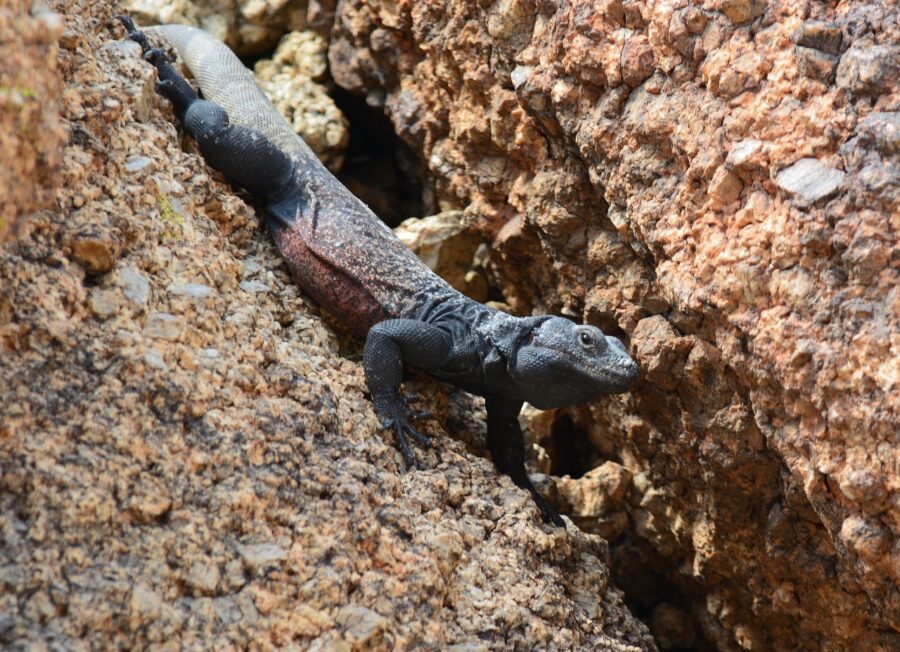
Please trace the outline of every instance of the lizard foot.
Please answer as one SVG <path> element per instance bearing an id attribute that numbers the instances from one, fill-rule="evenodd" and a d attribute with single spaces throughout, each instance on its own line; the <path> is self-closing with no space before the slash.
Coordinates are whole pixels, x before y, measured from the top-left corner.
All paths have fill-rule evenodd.
<path id="1" fill-rule="evenodd" d="M 433 419 L 434 417 L 433 412 L 426 410 L 419 410 L 411 409 L 411 405 L 421 400 L 421 396 L 416 393 L 407 393 L 402 399 L 407 409 L 406 412 L 409 418 L 416 421 L 424 421 Z"/>
<path id="2" fill-rule="evenodd" d="M 393 430 L 398 448 L 403 456 L 408 468 L 413 468 L 417 466 L 415 456 L 409 444 L 408 437 L 424 448 L 432 448 L 433 444 L 431 439 L 414 428 L 410 423 L 410 419 L 416 420 L 421 415 L 408 409 L 408 401 L 398 396 L 389 399 L 387 398 L 376 401 L 376 411 L 383 427 Z"/>
<path id="3" fill-rule="evenodd" d="M 152 48 L 146 35 L 142 31 L 137 29 L 131 17 L 126 15 L 119 15 L 115 17 L 123 24 L 128 34 L 127 38 L 137 43 L 141 46 L 143 52 L 146 53 Z"/>
<path id="4" fill-rule="evenodd" d="M 535 490 L 532 493 L 534 501 L 539 510 L 542 520 L 546 523 L 552 524 L 556 526 L 566 528 L 565 523 L 556 508 Z"/>

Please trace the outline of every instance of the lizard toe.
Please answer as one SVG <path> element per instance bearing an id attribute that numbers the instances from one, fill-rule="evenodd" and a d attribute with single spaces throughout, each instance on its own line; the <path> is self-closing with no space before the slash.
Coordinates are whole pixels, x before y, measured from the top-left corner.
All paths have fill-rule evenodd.
<path id="1" fill-rule="evenodd" d="M 415 410 L 408 413 L 410 418 L 415 421 L 421 421 L 430 420 L 434 418 L 434 414 L 430 411 L 426 410 Z"/>
<path id="2" fill-rule="evenodd" d="M 535 493 L 533 496 L 535 503 L 539 510 L 543 522 L 559 527 L 566 528 L 565 523 L 556 508 L 540 495 Z"/>
<path id="3" fill-rule="evenodd" d="M 432 442 L 431 438 L 418 431 L 407 423 L 404 427 L 405 433 L 413 439 L 420 445 L 426 448 L 432 448 Z"/>

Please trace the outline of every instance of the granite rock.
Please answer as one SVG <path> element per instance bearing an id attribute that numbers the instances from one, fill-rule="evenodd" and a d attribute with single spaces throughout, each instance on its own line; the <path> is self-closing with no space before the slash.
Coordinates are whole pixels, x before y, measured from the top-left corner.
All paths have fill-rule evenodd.
<path id="1" fill-rule="evenodd" d="M 62 82 L 61 120 L 70 135 L 53 208 L 26 222 L 19 239 L 0 250 L 0 576 L 0 647 L 15 649 L 155 648 L 440 649 L 569 649 L 653 650 L 653 641 L 611 584 L 605 542 L 574 528 L 550 528 L 542 524 L 530 496 L 496 473 L 484 450 L 484 404 L 431 382 L 410 381 L 437 418 L 425 426 L 437 449 L 420 454 L 421 469 L 409 471 L 370 406 L 360 362 L 361 343 L 333 327 L 299 291 L 250 207 L 178 136 L 169 104 L 153 93 L 154 71 L 123 38 L 115 2 L 74 0 L 55 4 L 70 30 L 56 66 Z M 66 239 L 100 215 L 119 216 L 120 250 L 108 270 L 87 268 Z M 129 173 L 122 164 L 138 156 L 151 159 L 139 174 Z M 244 291 L 245 282 L 258 282 L 265 292 Z"/>
<path id="2" fill-rule="evenodd" d="M 626 337 L 642 368 L 642 381 L 634 392 L 533 422 L 535 437 L 550 451 L 568 451 L 572 465 L 622 463 L 634 477 L 627 504 L 628 526 L 611 548 L 626 570 L 613 570 L 631 597 L 649 609 L 668 600 L 654 587 L 679 592 L 687 606 L 658 612 L 663 625 L 679 612 L 694 620 L 697 635 L 720 649 L 890 649 L 900 646 L 898 474 L 898 381 L 898 196 L 892 116 L 900 106 L 897 65 L 900 35 L 895 8 L 880 2 L 588 2 L 344 0 L 325 27 L 334 81 L 383 109 L 402 138 L 419 154 L 439 208 L 462 210 L 469 226 L 492 243 L 491 259 L 507 302 L 523 314 L 559 313 L 577 316 Z M 597 524 L 616 513 L 593 501 Z M 373 46 L 376 35 L 397 45 L 387 51 Z M 669 642 L 681 637 L 665 624 Z M 551 464 L 566 474 L 565 458 Z"/>

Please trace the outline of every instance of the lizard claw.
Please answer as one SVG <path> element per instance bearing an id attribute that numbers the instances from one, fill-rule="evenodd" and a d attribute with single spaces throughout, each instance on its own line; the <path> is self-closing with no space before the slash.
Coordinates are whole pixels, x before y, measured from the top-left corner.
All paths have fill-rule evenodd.
<path id="1" fill-rule="evenodd" d="M 537 492 L 532 492 L 533 498 L 544 523 L 552 524 L 558 527 L 566 528 L 565 523 L 556 508 Z"/>
<path id="2" fill-rule="evenodd" d="M 383 427 L 393 430 L 398 448 L 403 456 L 408 468 L 417 468 L 416 458 L 409 444 L 409 438 L 424 448 L 432 448 L 433 444 L 431 439 L 417 430 L 409 423 L 410 418 L 416 419 L 417 413 L 409 411 L 407 406 L 408 400 L 396 396 L 390 399 L 386 398 L 382 400 L 376 401 L 376 411 L 379 415 Z"/>

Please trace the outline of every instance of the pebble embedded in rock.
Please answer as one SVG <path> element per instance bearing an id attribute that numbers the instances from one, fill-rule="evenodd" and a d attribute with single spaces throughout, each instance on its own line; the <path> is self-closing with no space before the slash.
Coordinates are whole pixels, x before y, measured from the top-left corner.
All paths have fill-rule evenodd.
<path id="1" fill-rule="evenodd" d="M 190 570 L 186 579 L 186 583 L 196 591 L 203 595 L 210 595 L 214 593 L 218 585 L 220 577 L 220 573 L 218 567 L 213 564 L 197 561 L 191 565 Z"/>
<path id="2" fill-rule="evenodd" d="M 754 19 L 766 11 L 767 0 L 720 0 L 718 4 L 718 9 L 724 13 L 734 23 L 742 23 Z"/>
<path id="3" fill-rule="evenodd" d="M 153 348 L 149 348 L 144 355 L 144 360 L 146 364 L 152 368 L 162 371 L 168 371 L 169 367 L 165 362 L 164 358 L 161 352 Z"/>
<path id="4" fill-rule="evenodd" d="M 89 274 L 100 274 L 110 271 L 119 256 L 120 247 L 113 233 L 106 229 L 101 229 L 91 226 L 83 232 L 76 235 L 72 243 L 72 250 L 73 256 L 85 269 Z"/>
<path id="5" fill-rule="evenodd" d="M 752 163 L 756 162 L 756 154 L 762 151 L 762 143 L 760 140 L 752 139 L 745 139 L 733 145 L 726 158 L 725 164 L 732 169 L 739 169 L 745 167 L 750 167 Z"/>
<path id="6" fill-rule="evenodd" d="M 811 158 L 805 158 L 798 161 L 778 174 L 775 180 L 776 184 L 783 190 L 807 203 L 813 203 L 821 199 L 831 196 L 842 184 L 846 175 L 841 171 L 828 166 L 817 159 Z"/>
<path id="7" fill-rule="evenodd" d="M 94 315 L 102 319 L 107 319 L 113 316 L 117 313 L 121 306 L 119 294 L 114 290 L 95 288 L 91 291 L 90 300 L 90 307 Z"/>
<path id="8" fill-rule="evenodd" d="M 269 290 L 268 286 L 263 282 L 256 280 L 245 280 L 240 283 L 240 288 L 246 292 L 251 293 L 257 293 L 268 292 Z"/>
<path id="9" fill-rule="evenodd" d="M 818 50 L 833 55 L 839 53 L 842 39 L 841 29 L 836 23 L 818 20 L 806 20 L 794 33 L 791 38 L 797 45 Z"/>
<path id="10" fill-rule="evenodd" d="M 887 90 L 891 81 L 895 83 L 900 70 L 900 46 L 877 45 L 859 47 L 855 46 L 845 52 L 841 58 L 837 68 L 836 81 L 837 86 L 858 94 L 879 95 Z"/>
<path id="11" fill-rule="evenodd" d="M 128 158 L 125 162 L 124 167 L 130 173 L 136 173 L 146 168 L 152 164 L 152 159 L 146 156 L 136 155 Z"/>
<path id="12" fill-rule="evenodd" d="M 341 608 L 334 620 L 344 629 L 347 636 L 355 646 L 360 646 L 368 648 L 376 644 L 387 626 L 387 620 L 376 612 L 360 605 L 351 603 Z"/>
<path id="13" fill-rule="evenodd" d="M 833 81 L 836 67 L 838 62 L 838 57 L 834 55 L 828 54 L 819 50 L 805 47 L 797 46 L 796 51 L 799 72 L 806 77 L 820 81 L 824 83 L 829 84 Z"/>
<path id="14" fill-rule="evenodd" d="M 119 270 L 117 277 L 117 281 L 125 297 L 133 303 L 142 308 L 146 306 L 149 300 L 150 292 L 150 284 L 149 279 L 134 267 L 126 266 Z"/>
<path id="15" fill-rule="evenodd" d="M 204 284 L 194 283 L 187 283 L 185 284 L 170 284 L 166 289 L 167 293 L 177 296 L 186 296 L 195 299 L 204 299 L 208 298 L 214 294 L 214 289 Z"/>
<path id="16" fill-rule="evenodd" d="M 238 545 L 238 551 L 244 563 L 250 570 L 255 572 L 267 566 L 273 565 L 284 561 L 287 557 L 287 551 L 282 547 L 274 543 L 263 543 L 259 544 Z"/>
<path id="17" fill-rule="evenodd" d="M 865 117 L 858 127 L 861 141 L 886 155 L 895 155 L 900 153 L 900 112 L 874 112 Z"/>
<path id="18" fill-rule="evenodd" d="M 181 320 L 177 317 L 168 313 L 153 313 L 148 316 L 144 329 L 144 335 L 147 337 L 169 341 L 173 341 L 178 339 L 180 335 L 182 326 Z"/>
<path id="19" fill-rule="evenodd" d="M 724 166 L 717 169 L 709 185 L 709 195 L 722 205 L 731 203 L 739 199 L 743 186 L 739 178 L 733 173 L 729 171 Z"/>

